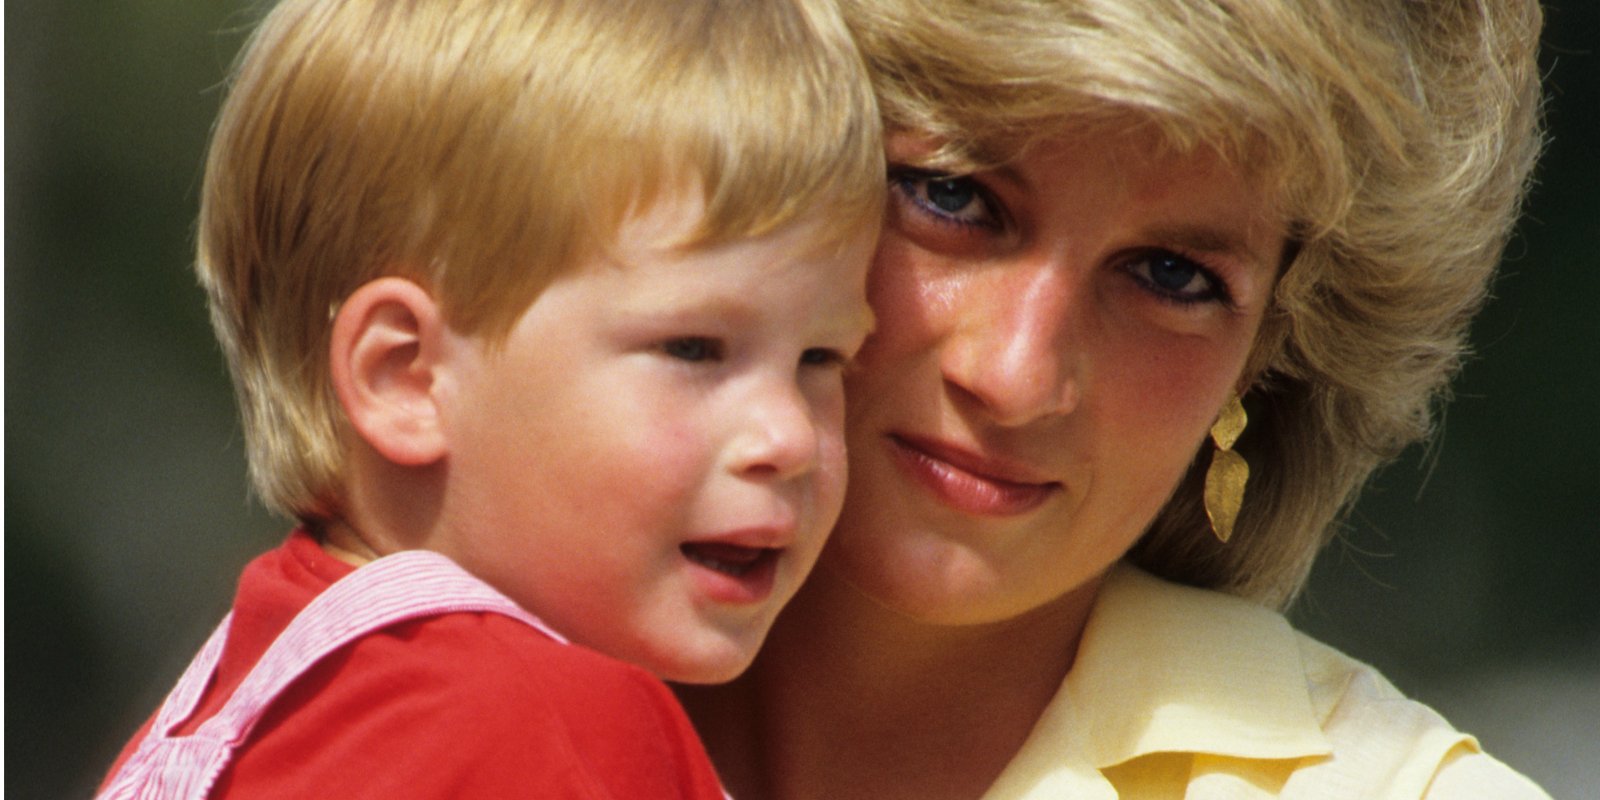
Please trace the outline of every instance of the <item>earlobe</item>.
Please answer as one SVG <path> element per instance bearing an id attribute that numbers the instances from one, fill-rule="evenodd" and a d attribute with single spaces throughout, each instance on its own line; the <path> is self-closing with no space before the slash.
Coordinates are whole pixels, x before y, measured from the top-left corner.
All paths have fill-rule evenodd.
<path id="1" fill-rule="evenodd" d="M 427 466 L 442 459 L 448 450 L 433 389 L 437 377 L 444 324 L 437 304 L 425 289 L 403 278 L 384 277 L 362 285 L 342 303 L 335 317 L 330 344 L 330 365 L 333 388 L 355 432 L 381 456 L 400 466 Z"/>

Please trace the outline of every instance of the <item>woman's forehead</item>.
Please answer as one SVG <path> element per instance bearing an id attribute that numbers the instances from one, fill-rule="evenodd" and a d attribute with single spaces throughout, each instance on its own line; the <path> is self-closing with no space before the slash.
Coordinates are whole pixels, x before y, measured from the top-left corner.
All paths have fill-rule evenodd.
<path id="1" fill-rule="evenodd" d="M 885 139 L 889 162 L 957 174 L 993 173 L 1036 191 L 1055 192 L 1070 190 L 1071 181 L 1055 181 L 1056 185 L 1030 186 L 1045 173 L 1061 179 L 1076 165 L 1107 162 L 1143 192 L 1152 193 L 1175 187 L 1180 181 L 1223 184 L 1250 198 L 1255 223 L 1286 229 L 1292 215 L 1285 207 L 1280 159 L 1263 147 L 1236 146 L 1232 143 L 1214 144 L 1202 141 L 1177 141 L 1161 126 L 1126 117 L 1115 121 L 1099 120 L 1058 123 L 1054 132 L 1037 133 L 1025 142 L 1004 142 L 990 145 L 956 142 L 922 132 L 903 130 L 891 132 Z M 1136 176 L 1164 173 L 1171 173 L 1173 181 L 1135 180 Z"/>

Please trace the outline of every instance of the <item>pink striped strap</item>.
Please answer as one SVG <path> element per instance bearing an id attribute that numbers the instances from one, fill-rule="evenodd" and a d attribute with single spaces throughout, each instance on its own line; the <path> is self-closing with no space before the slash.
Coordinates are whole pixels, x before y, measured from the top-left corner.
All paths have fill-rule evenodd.
<path id="1" fill-rule="evenodd" d="M 276 639 L 219 712 L 188 736 L 174 737 L 172 732 L 193 714 L 218 662 L 233 615 L 225 618 L 184 673 L 158 713 L 150 733 L 100 798 L 203 798 L 227 761 L 232 749 L 244 741 L 266 708 L 289 684 L 323 658 L 363 636 L 401 622 L 435 615 L 460 612 L 498 613 L 522 621 L 564 645 L 567 640 L 524 609 L 441 554 L 428 551 L 406 551 L 370 562 L 336 582 L 310 602 Z"/>

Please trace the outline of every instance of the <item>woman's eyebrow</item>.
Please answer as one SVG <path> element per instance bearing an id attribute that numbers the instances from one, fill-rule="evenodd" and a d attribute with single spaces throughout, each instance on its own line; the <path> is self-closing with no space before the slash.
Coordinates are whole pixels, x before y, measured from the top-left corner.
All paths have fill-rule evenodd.
<path id="1" fill-rule="evenodd" d="M 1265 258 L 1268 254 L 1258 253 L 1250 248 L 1244 236 L 1231 226 L 1200 224 L 1157 225 L 1147 231 L 1147 235 L 1155 240 L 1196 252 L 1243 262 L 1256 269 L 1267 270 L 1277 269 L 1276 254 L 1271 254 L 1272 259 Z"/>

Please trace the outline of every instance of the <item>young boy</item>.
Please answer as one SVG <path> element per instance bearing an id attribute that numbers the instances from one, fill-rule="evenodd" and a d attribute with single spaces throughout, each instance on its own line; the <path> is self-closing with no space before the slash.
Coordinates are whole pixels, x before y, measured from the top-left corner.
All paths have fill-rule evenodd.
<path id="1" fill-rule="evenodd" d="M 656 676 L 686 683 L 728 680 L 748 665 L 775 615 L 808 571 L 841 504 L 844 478 L 842 370 L 871 328 L 864 286 L 885 184 L 875 107 L 858 56 L 827 0 L 286 0 L 269 14 L 245 51 L 211 145 L 199 229 L 199 272 L 240 399 L 253 480 L 264 502 L 301 522 L 285 544 L 246 567 L 232 613 L 108 777 L 102 796 L 445 797 L 722 797 L 720 787 L 681 711 Z"/>

